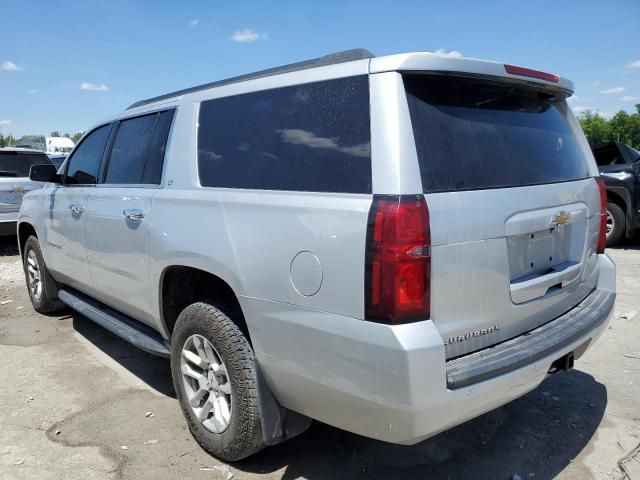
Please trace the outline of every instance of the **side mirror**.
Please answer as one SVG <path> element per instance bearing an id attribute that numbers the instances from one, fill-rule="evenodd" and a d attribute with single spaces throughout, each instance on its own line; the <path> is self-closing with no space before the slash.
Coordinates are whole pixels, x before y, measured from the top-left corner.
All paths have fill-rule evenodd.
<path id="1" fill-rule="evenodd" d="M 32 165 L 30 168 L 29 178 L 33 181 L 50 183 L 61 183 L 61 175 L 58 174 L 56 167 L 52 164 L 41 164 L 39 165 Z"/>

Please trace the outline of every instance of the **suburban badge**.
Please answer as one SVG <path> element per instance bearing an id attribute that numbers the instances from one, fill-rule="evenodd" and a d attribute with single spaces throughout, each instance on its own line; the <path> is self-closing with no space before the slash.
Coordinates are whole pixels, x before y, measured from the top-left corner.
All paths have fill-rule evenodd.
<path id="1" fill-rule="evenodd" d="M 495 332 L 499 330 L 501 325 L 497 324 L 490 327 L 468 332 L 463 335 L 460 335 L 444 339 L 444 345 L 448 345 L 465 341 L 469 339 L 478 337 Z"/>

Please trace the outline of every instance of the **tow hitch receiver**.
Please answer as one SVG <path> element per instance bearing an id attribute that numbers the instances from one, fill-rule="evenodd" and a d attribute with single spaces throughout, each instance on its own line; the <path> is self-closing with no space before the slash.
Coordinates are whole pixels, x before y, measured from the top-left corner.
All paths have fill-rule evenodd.
<path id="1" fill-rule="evenodd" d="M 572 369 L 574 365 L 574 352 L 571 352 L 553 362 L 548 372 L 550 374 L 556 373 L 560 371 L 567 371 Z"/>

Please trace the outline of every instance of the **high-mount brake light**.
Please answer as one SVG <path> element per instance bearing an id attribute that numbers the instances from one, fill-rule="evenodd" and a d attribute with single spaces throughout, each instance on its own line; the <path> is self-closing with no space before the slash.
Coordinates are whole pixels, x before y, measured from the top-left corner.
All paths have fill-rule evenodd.
<path id="1" fill-rule="evenodd" d="M 607 213 L 607 200 L 606 187 L 604 182 L 602 178 L 598 177 L 596 180 L 598 186 L 600 198 L 599 227 L 599 233 L 597 251 L 598 254 L 603 254 L 605 250 L 606 244 L 606 235 Z"/>
<path id="2" fill-rule="evenodd" d="M 423 195 L 375 195 L 369 214 L 365 266 L 365 319 L 372 321 L 389 324 L 398 324 L 430 319 L 430 292 L 431 242 L 428 207 Z"/>
<path id="3" fill-rule="evenodd" d="M 559 83 L 559 76 L 557 75 L 517 66 L 504 64 L 504 66 L 507 73 L 515 75 L 529 77 L 547 81 L 555 83 Z"/>

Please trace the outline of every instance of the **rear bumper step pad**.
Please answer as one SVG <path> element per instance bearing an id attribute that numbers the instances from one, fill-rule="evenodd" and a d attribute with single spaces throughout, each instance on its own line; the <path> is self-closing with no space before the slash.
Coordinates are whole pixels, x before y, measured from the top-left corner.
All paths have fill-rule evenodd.
<path id="1" fill-rule="evenodd" d="M 451 389 L 457 389 L 507 373 L 532 363 L 556 352 L 587 335 L 605 322 L 614 305 L 616 294 L 611 292 L 600 290 L 595 290 L 572 310 L 536 329 L 492 347 L 448 361 L 446 365 L 447 387 Z"/>

